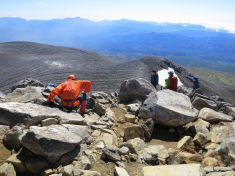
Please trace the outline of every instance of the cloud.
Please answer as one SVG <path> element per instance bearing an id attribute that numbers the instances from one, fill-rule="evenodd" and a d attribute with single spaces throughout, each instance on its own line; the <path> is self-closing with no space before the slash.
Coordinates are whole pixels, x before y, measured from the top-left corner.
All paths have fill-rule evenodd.
<path id="1" fill-rule="evenodd" d="M 46 4 L 43 2 L 35 2 L 34 5 L 39 6 L 44 6 Z"/>

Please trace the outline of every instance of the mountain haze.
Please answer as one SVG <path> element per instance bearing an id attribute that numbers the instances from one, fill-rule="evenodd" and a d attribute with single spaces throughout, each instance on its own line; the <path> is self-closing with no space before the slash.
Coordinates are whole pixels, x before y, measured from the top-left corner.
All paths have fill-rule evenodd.
<path id="1" fill-rule="evenodd" d="M 161 56 L 169 58 L 177 63 L 188 66 L 203 67 L 235 74 L 235 35 L 224 30 L 220 30 L 210 29 L 200 25 L 163 23 L 147 22 L 141 22 L 129 20 L 102 21 L 98 22 L 94 22 L 86 19 L 78 18 L 71 18 L 48 20 L 26 20 L 18 18 L 0 18 L 0 31 L 1 33 L 0 42 L 19 41 L 28 41 L 63 46 L 86 49 L 92 50 L 101 53 L 111 55 L 125 55 L 129 57 L 129 59 L 137 58 L 146 55 L 150 55 Z"/>

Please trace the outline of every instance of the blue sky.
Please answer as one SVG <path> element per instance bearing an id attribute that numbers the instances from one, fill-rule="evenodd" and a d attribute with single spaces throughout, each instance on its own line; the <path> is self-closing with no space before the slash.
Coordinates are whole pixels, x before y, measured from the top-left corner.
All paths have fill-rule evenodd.
<path id="1" fill-rule="evenodd" d="M 142 21 L 171 22 L 176 23 L 181 22 L 186 23 L 201 24 L 209 27 L 220 28 L 224 28 L 229 30 L 235 32 L 235 0 L 0 0 L 0 17 L 19 17 L 27 19 L 50 19 L 55 18 L 78 17 L 87 18 L 93 20 L 102 20 L 107 19 L 111 20 L 124 18 Z"/>

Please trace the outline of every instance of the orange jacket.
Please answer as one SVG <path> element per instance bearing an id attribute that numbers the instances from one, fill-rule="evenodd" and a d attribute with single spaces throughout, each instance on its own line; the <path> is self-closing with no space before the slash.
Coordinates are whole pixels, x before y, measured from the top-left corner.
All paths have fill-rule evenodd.
<path id="1" fill-rule="evenodd" d="M 72 102 L 65 101 L 63 100 L 68 100 L 72 98 L 68 97 L 70 96 L 63 93 L 64 88 L 65 88 L 68 81 L 74 81 L 76 86 L 76 93 L 75 91 L 76 98 L 73 99 L 77 99 L 83 89 L 84 93 L 88 93 L 90 91 L 91 87 L 91 81 L 81 80 L 67 80 L 59 85 L 51 91 L 49 98 L 50 99 L 52 100 L 55 96 L 59 96 L 61 99 L 61 105 L 65 107 L 75 107 L 79 106 L 80 102 L 79 100 L 74 101 L 72 105 Z"/>

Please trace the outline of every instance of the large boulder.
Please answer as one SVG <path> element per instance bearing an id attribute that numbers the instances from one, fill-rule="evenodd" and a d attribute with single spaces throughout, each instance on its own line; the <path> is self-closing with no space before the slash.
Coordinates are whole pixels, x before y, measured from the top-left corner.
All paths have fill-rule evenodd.
<path id="1" fill-rule="evenodd" d="M 74 125 L 62 125 L 64 126 L 56 125 L 50 125 L 52 126 L 43 127 L 31 126 L 27 133 L 23 136 L 22 141 L 22 145 L 28 149 L 35 154 L 42 156 L 48 160 L 49 162 L 53 164 L 57 162 L 61 156 L 71 151 L 89 137 L 88 128 L 84 126 Z"/>
<path id="2" fill-rule="evenodd" d="M 144 119 L 150 118 L 154 119 L 156 123 L 161 125 L 174 127 L 181 126 L 185 124 L 195 120 L 197 118 L 198 112 L 192 105 L 189 98 L 186 95 L 169 90 L 161 90 L 163 91 L 154 92 L 150 94 L 143 104 L 140 111 L 140 116 Z"/>
<path id="3" fill-rule="evenodd" d="M 156 90 L 149 81 L 146 80 L 141 78 L 137 78 L 135 79 L 131 79 L 124 81 L 121 85 L 121 87 L 119 93 L 119 97 L 120 101 L 127 102 L 129 102 L 133 100 L 137 99 L 142 101 L 146 99 L 149 94 L 154 91 L 156 91 Z"/>
<path id="4" fill-rule="evenodd" d="M 7 100 L 11 102 L 30 103 L 28 102 L 32 102 L 31 103 L 37 102 L 44 98 L 43 94 L 42 96 L 42 91 L 45 89 L 41 87 L 37 87 L 27 86 L 29 87 L 21 88 L 16 88 L 13 92 L 8 94 L 6 97 Z"/>
<path id="5" fill-rule="evenodd" d="M 221 121 L 227 122 L 231 122 L 233 118 L 232 116 L 229 116 L 225 114 L 218 112 L 215 111 L 211 109 L 207 108 L 204 108 L 200 110 L 199 115 L 198 117 L 206 121 L 211 122 L 223 122 Z"/>
<path id="6" fill-rule="evenodd" d="M 200 165 L 201 164 L 184 164 L 180 165 L 172 165 L 154 166 L 149 166 L 143 167 L 143 175 L 146 176 L 204 176 L 206 175 L 205 172 Z"/>
<path id="7" fill-rule="evenodd" d="M 35 79 L 31 78 L 29 78 L 19 81 L 12 86 L 11 91 L 12 92 L 17 88 L 24 88 L 28 86 L 40 87 L 44 87 L 43 83 L 42 83 L 39 81 Z"/>
<path id="8" fill-rule="evenodd" d="M 11 126 L 15 126 L 17 124 L 23 124 L 28 126 L 32 125 L 36 125 L 40 123 L 41 123 L 42 120 L 49 118 L 54 118 L 59 119 L 62 121 L 64 119 L 68 119 L 69 117 L 73 117 L 77 119 L 77 120 L 81 119 L 80 124 L 84 121 L 82 117 L 77 113 L 66 113 L 56 108 L 52 108 L 35 104 L 29 103 L 25 103 L 9 102 L 7 103 L 0 103 L 0 123 L 3 124 Z"/>

